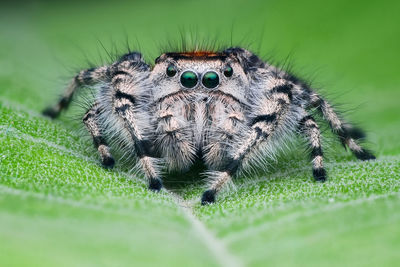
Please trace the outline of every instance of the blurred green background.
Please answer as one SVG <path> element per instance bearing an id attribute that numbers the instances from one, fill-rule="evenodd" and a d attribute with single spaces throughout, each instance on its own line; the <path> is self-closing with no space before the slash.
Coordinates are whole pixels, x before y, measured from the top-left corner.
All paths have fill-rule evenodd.
<path id="1" fill-rule="evenodd" d="M 161 265 L 170 266 L 238 265 L 263 266 L 395 266 L 400 261 L 400 174 L 399 57 L 400 35 L 399 1 L 159 1 L 26 1 L 0 4 L 0 266 L 124 266 L 128 265 L 149 266 Z M 372 162 L 358 162 L 327 135 L 326 142 L 330 180 L 322 185 L 313 183 L 308 163 L 300 147 L 281 157 L 269 172 L 258 176 L 237 179 L 237 191 L 222 196 L 215 205 L 202 208 L 198 204 L 202 181 L 174 189 L 177 195 L 167 192 L 152 195 L 140 178 L 125 172 L 119 165 L 115 171 L 103 170 L 97 162 L 97 156 L 90 142 L 82 139 L 66 115 L 56 122 L 41 117 L 40 110 L 55 99 L 75 72 L 88 66 L 88 61 L 99 65 L 107 61 L 108 53 L 125 53 L 127 41 L 131 48 L 141 51 L 149 62 L 153 62 L 165 44 L 179 42 L 182 33 L 216 41 L 218 45 L 241 45 L 278 63 L 289 59 L 296 74 L 312 81 L 316 88 L 346 112 L 346 117 L 366 129 L 369 135 L 369 145 L 379 158 Z"/>

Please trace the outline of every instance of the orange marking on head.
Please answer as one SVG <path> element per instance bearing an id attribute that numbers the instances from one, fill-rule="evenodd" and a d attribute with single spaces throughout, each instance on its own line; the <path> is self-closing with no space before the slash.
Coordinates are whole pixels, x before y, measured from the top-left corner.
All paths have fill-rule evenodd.
<path id="1" fill-rule="evenodd" d="M 212 51 L 192 51 L 190 52 L 186 52 L 182 53 L 183 56 L 194 57 L 215 57 L 220 55 Z"/>
<path id="2" fill-rule="evenodd" d="M 207 60 L 220 59 L 222 60 L 228 56 L 224 53 L 220 52 L 209 51 L 203 50 L 205 51 L 196 51 L 180 52 L 176 52 L 166 53 L 166 56 L 171 57 L 177 59 L 192 59 L 190 60 L 202 59 Z"/>

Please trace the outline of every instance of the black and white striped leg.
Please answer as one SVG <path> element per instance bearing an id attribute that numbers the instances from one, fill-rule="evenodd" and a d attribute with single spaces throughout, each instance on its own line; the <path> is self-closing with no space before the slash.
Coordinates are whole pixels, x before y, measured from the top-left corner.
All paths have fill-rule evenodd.
<path id="1" fill-rule="evenodd" d="M 321 112 L 323 116 L 328 122 L 333 132 L 337 135 L 344 146 L 349 148 L 356 157 L 361 160 L 370 160 L 376 158 L 372 152 L 362 147 L 360 143 L 365 137 L 364 133 L 361 129 L 357 128 L 350 124 L 343 121 L 335 111 L 331 105 L 326 101 L 316 94 L 314 93 L 312 96 L 312 105 L 317 108 Z"/>
<path id="2" fill-rule="evenodd" d="M 218 172 L 212 173 L 212 182 L 208 190 L 203 193 L 202 200 L 203 205 L 214 202 L 217 193 L 228 184 L 232 181 L 232 178 L 237 172 L 241 166 L 244 159 L 248 157 L 257 150 L 261 143 L 265 141 L 278 130 L 285 120 L 289 110 L 289 106 L 292 100 L 292 85 L 281 80 L 275 84 L 278 84 L 276 86 L 270 89 L 270 97 L 261 99 L 258 105 L 260 109 L 250 123 L 250 131 L 246 139 L 236 145 L 230 161 L 224 169 Z"/>
<path id="3" fill-rule="evenodd" d="M 218 171 L 212 172 L 209 178 L 213 179 L 212 180 L 211 184 L 209 185 L 209 189 L 208 189 L 202 194 L 201 203 L 203 205 L 214 203 L 216 199 L 216 195 L 228 184 L 232 181 L 232 176 L 234 173 L 228 170 L 224 170 L 226 171 Z"/>
<path id="4" fill-rule="evenodd" d="M 313 117 L 308 115 L 303 118 L 299 123 L 301 133 L 304 135 L 307 140 L 309 146 L 311 151 L 311 158 L 313 166 L 313 175 L 315 180 L 321 182 L 326 181 L 326 172 L 323 165 L 323 154 L 321 140 L 321 135 L 320 130 L 318 126 Z"/>
<path id="5" fill-rule="evenodd" d="M 261 142 L 267 140 L 268 136 L 272 133 L 272 127 L 266 127 L 266 123 L 264 120 L 263 122 L 259 121 L 256 126 L 252 128 L 252 131 L 248 138 L 237 148 L 236 152 L 230 160 L 228 164 L 220 171 L 212 172 L 210 176 L 211 182 L 209 186 L 209 189 L 204 192 L 202 196 L 201 203 L 203 205 L 209 204 L 215 202 L 217 194 L 232 181 L 233 176 L 235 175 L 241 166 L 244 158 L 248 157 L 251 153 L 257 149 Z M 269 132 L 263 132 L 263 130 L 258 126 L 263 125 L 264 130 Z"/>
<path id="6" fill-rule="evenodd" d="M 100 67 L 98 68 L 94 68 L 83 70 L 76 76 L 74 78 L 70 83 L 63 94 L 59 101 L 53 106 L 48 107 L 43 111 L 42 114 L 51 118 L 55 118 L 59 116 L 62 110 L 67 109 L 72 100 L 74 95 L 79 88 L 92 85 L 98 82 L 106 79 L 108 71 L 108 67 Z"/>
<path id="7" fill-rule="evenodd" d="M 143 172 L 145 176 L 148 180 L 149 188 L 154 191 L 159 191 L 162 187 L 162 181 L 160 177 L 160 167 L 158 163 L 158 160 L 151 156 L 151 145 L 150 141 L 144 138 L 142 127 L 138 127 L 139 122 L 138 119 L 138 114 L 136 114 L 135 105 L 136 100 L 134 95 L 131 93 L 135 90 L 131 87 L 130 75 L 128 71 L 120 70 L 111 80 L 114 90 L 114 113 L 122 120 L 123 126 L 129 133 L 133 144 L 134 144 L 134 149 L 138 158 L 138 163 L 139 167 Z M 141 124 L 144 124 L 143 120 Z"/>
<path id="8" fill-rule="evenodd" d="M 83 118 L 83 122 L 86 127 L 91 135 L 93 139 L 94 146 L 98 150 L 101 160 L 102 165 L 107 168 L 112 168 L 116 162 L 110 152 L 110 148 L 105 140 L 100 128 L 98 121 L 97 115 L 99 111 L 96 103 L 91 109 L 87 111 Z"/>
<path id="9" fill-rule="evenodd" d="M 140 72 L 149 71 L 150 67 L 144 62 L 140 53 L 136 52 L 131 52 L 124 55 L 117 61 L 113 64 L 109 66 L 104 66 L 96 68 L 92 68 L 80 71 L 69 84 L 60 100 L 53 106 L 48 107 L 43 111 L 42 114 L 51 118 L 55 118 L 59 116 L 62 110 L 67 109 L 73 98 L 73 97 L 80 88 L 94 85 L 101 82 L 109 82 L 109 78 L 112 76 L 111 72 L 119 71 L 132 73 L 133 72 Z"/>

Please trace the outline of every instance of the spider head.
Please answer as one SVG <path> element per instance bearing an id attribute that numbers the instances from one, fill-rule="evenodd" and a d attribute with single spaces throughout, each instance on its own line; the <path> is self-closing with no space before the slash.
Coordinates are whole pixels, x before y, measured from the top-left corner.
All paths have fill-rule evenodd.
<path id="1" fill-rule="evenodd" d="M 194 52 L 172 53 L 166 53 L 157 58 L 150 78 L 154 84 L 154 94 L 157 99 L 164 96 L 180 92 L 199 92 L 203 93 L 219 91 L 224 94 L 228 94 L 239 99 L 244 99 L 248 88 L 249 78 L 246 72 L 237 56 L 231 53 L 225 52 L 196 51 Z"/>

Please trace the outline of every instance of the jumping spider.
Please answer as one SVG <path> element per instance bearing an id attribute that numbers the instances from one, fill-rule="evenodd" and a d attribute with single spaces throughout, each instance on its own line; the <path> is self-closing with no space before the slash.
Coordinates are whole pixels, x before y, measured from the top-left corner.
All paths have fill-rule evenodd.
<path id="1" fill-rule="evenodd" d="M 328 102 L 319 95 L 304 82 L 282 70 L 263 61 L 256 55 L 240 47 L 234 47 L 219 52 L 199 51 L 164 53 L 156 59 L 153 68 L 145 62 L 139 52 L 131 52 L 124 55 L 111 65 L 83 70 L 72 80 L 65 93 L 58 103 L 44 111 L 45 115 L 55 118 L 69 105 L 74 94 L 79 88 L 97 86 L 95 100 L 83 118 L 83 122 L 91 135 L 104 167 L 113 167 L 114 159 L 110 152 L 109 142 L 120 144 L 130 157 L 136 157 L 138 166 L 148 181 L 150 190 L 158 191 L 163 187 L 160 171 L 164 166 L 169 170 L 187 170 L 196 159 L 201 159 L 210 170 L 207 174 L 210 181 L 208 189 L 202 195 L 201 203 L 205 204 L 215 202 L 216 194 L 229 183 L 238 171 L 248 169 L 250 165 L 270 156 L 271 148 L 278 145 L 289 133 L 298 133 L 306 139 L 310 150 L 313 175 L 316 181 L 326 181 L 326 172 L 323 166 L 323 155 L 320 129 L 309 111 L 318 110 L 345 147 L 349 148 L 359 160 L 367 160 L 376 158 L 371 152 L 363 148 L 359 143 L 364 136 L 362 131 L 343 121 Z"/>

